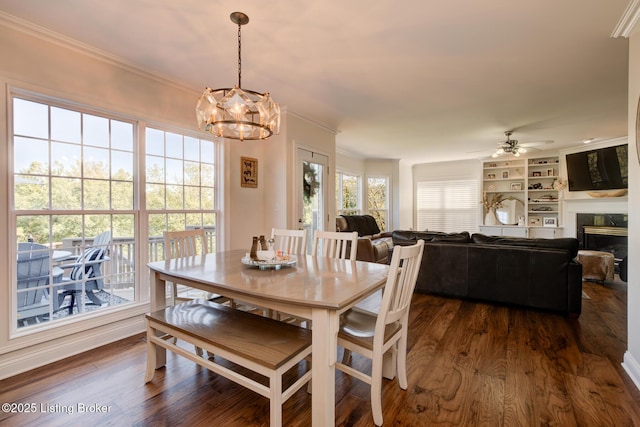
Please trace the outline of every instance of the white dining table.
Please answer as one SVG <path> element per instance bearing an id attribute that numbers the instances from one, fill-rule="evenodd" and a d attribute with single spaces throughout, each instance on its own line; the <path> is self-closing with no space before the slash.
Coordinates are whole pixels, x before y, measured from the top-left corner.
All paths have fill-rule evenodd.
<path id="1" fill-rule="evenodd" d="M 166 282 L 175 282 L 260 307 L 286 313 L 313 321 L 312 351 L 312 426 L 335 426 L 335 366 L 337 354 L 337 336 L 341 314 L 384 286 L 388 272 L 388 266 L 374 263 L 307 256 L 299 256 L 296 264 L 278 269 L 263 270 L 242 264 L 241 260 L 246 250 L 234 250 L 149 263 L 153 278 L 151 289 L 151 311 L 159 310 L 166 306 Z M 166 359 L 166 350 L 157 345 L 156 353 L 157 368 L 164 366 Z"/>

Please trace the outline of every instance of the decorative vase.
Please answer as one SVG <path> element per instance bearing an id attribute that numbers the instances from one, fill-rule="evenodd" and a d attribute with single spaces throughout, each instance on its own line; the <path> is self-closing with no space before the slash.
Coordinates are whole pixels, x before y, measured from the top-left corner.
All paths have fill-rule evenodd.
<path id="1" fill-rule="evenodd" d="M 497 218 L 495 212 L 495 208 L 491 206 L 485 216 L 484 223 L 486 225 L 497 225 Z"/>

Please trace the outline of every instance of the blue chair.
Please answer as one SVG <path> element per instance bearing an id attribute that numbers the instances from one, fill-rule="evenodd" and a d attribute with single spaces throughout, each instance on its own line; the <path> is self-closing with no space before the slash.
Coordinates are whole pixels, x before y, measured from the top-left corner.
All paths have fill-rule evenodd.
<path id="1" fill-rule="evenodd" d="M 40 244 L 28 242 L 18 243 L 17 271 L 17 314 L 19 320 L 25 327 L 30 319 L 35 319 L 38 323 L 43 316 L 49 314 L 49 292 L 48 288 L 50 281 L 49 269 L 50 265 L 49 261 L 50 251 L 48 247 Z M 53 282 L 61 280 L 61 271 L 54 270 Z"/>
<path id="2" fill-rule="evenodd" d="M 60 265 L 57 267 L 64 270 L 70 270 L 69 276 L 62 276 L 62 285 L 58 287 L 59 291 L 58 296 L 57 306 L 61 307 L 66 297 L 70 295 L 71 299 L 68 309 L 70 315 L 72 314 L 74 305 L 78 305 L 78 310 L 82 312 L 82 305 L 78 300 L 79 294 L 85 293 L 91 304 L 101 306 L 102 302 L 97 296 L 94 291 L 101 291 L 104 287 L 104 280 L 101 268 L 104 261 L 108 260 L 107 254 L 111 238 L 111 231 L 106 231 L 95 238 L 92 246 L 85 249 L 82 255 L 78 256 L 73 262 Z"/>

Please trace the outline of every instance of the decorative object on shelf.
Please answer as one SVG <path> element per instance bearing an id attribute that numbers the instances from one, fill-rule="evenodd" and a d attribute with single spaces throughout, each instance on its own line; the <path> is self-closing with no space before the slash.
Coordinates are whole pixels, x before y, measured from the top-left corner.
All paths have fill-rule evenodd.
<path id="1" fill-rule="evenodd" d="M 496 225 L 498 224 L 498 220 L 496 216 L 496 212 L 494 207 L 491 207 L 486 214 L 484 220 L 484 225 Z"/>
<path id="2" fill-rule="evenodd" d="M 487 174 L 487 179 L 496 179 L 496 175 L 493 173 L 489 173 L 491 174 Z"/>
<path id="3" fill-rule="evenodd" d="M 520 200 L 514 197 L 509 197 L 501 202 L 501 206 L 496 208 L 495 211 L 496 216 L 499 223 L 505 225 L 516 225 L 519 217 L 524 217 L 524 203 Z"/>
<path id="4" fill-rule="evenodd" d="M 496 185 L 492 184 L 487 187 L 488 191 L 496 191 L 497 188 Z"/>
<path id="5" fill-rule="evenodd" d="M 522 189 L 522 183 L 518 182 L 516 183 L 511 183 L 510 185 L 510 189 L 513 191 L 521 191 Z"/>
<path id="6" fill-rule="evenodd" d="M 627 189 L 621 189 L 619 190 L 602 192 L 598 192 L 588 191 L 587 194 L 592 197 L 596 198 L 615 197 L 620 197 L 626 195 L 628 191 Z"/>
<path id="7" fill-rule="evenodd" d="M 493 195 L 490 199 L 486 192 L 483 192 L 483 198 L 482 203 L 487 212 L 485 215 L 484 224 L 487 225 L 498 225 L 498 220 L 496 216 L 496 208 L 501 207 L 504 200 L 504 196 L 499 193 Z"/>
<path id="8" fill-rule="evenodd" d="M 502 179 L 508 179 L 509 177 L 509 171 L 507 170 L 505 170 L 501 172 L 501 175 Z"/>
<path id="9" fill-rule="evenodd" d="M 517 225 L 520 226 L 525 226 L 525 217 L 523 215 L 519 215 L 518 218 Z"/>
<path id="10" fill-rule="evenodd" d="M 541 171 L 533 171 L 532 173 L 532 177 L 540 177 L 542 176 Z"/>
<path id="11" fill-rule="evenodd" d="M 544 217 L 543 220 L 543 226 L 546 227 L 557 227 L 557 218 L 553 217 Z"/>
<path id="12" fill-rule="evenodd" d="M 555 175 L 554 169 L 547 169 L 547 176 L 550 176 L 551 177 Z"/>
<path id="13" fill-rule="evenodd" d="M 258 184 L 258 160 L 254 158 L 245 157 L 241 157 L 241 169 L 240 173 L 241 187 L 257 188 Z"/>
<path id="14" fill-rule="evenodd" d="M 506 131 L 505 134 L 507 136 L 507 140 L 502 142 L 502 144 L 494 154 L 491 154 L 494 158 L 504 154 L 511 154 L 517 157 L 521 154 L 525 154 L 527 150 L 521 146 L 518 145 L 518 141 L 510 139 L 511 134 L 512 135 L 513 131 Z"/>
<path id="15" fill-rule="evenodd" d="M 567 186 L 567 182 L 565 179 L 561 178 L 558 178 L 553 182 L 552 187 L 553 189 L 557 191 L 562 191 Z"/>
<path id="16" fill-rule="evenodd" d="M 529 225 L 532 226 L 540 226 L 541 224 L 541 218 L 539 217 L 534 217 L 529 219 Z"/>
<path id="17" fill-rule="evenodd" d="M 248 16 L 241 12 L 233 12 L 230 16 L 231 21 L 238 25 L 238 84 L 232 88 L 211 89 L 207 87 L 197 103 L 196 112 L 199 128 L 218 137 L 241 140 L 253 140 L 264 139 L 279 133 L 280 119 L 280 106 L 272 100 L 269 92 L 261 93 L 241 88 L 241 26 L 249 22 Z"/>

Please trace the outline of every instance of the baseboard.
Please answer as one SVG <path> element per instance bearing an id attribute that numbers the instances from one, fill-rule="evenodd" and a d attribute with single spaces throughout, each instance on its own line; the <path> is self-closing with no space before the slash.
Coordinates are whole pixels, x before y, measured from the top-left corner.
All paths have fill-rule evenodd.
<path id="1" fill-rule="evenodd" d="M 104 325 L 98 328 L 24 348 L 0 356 L 0 380 L 40 367 L 57 361 L 98 347 L 145 331 L 144 316 L 135 316 L 124 320 Z"/>
<path id="2" fill-rule="evenodd" d="M 636 386 L 640 391 L 640 363 L 633 357 L 629 351 L 626 351 L 624 355 L 623 361 L 622 365 L 625 370 Z"/>

